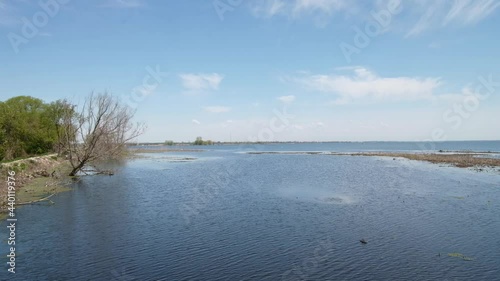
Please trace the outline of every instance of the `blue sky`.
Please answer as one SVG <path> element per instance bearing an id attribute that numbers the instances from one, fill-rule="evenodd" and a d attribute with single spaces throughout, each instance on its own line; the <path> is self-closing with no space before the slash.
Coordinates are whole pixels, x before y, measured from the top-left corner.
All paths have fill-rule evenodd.
<path id="1" fill-rule="evenodd" d="M 136 109 L 136 120 L 147 123 L 148 129 L 140 141 L 192 141 L 197 136 L 219 141 L 276 140 L 322 141 L 333 140 L 365 141 L 370 140 L 433 140 L 500 139 L 500 29 L 500 1 L 395 1 L 301 0 L 194 0 L 190 1 L 108 0 L 71 1 L 67 0 L 0 0 L 0 99 L 5 100 L 16 95 L 29 95 L 48 101 L 66 98 L 78 103 L 92 91 L 109 91 Z"/>

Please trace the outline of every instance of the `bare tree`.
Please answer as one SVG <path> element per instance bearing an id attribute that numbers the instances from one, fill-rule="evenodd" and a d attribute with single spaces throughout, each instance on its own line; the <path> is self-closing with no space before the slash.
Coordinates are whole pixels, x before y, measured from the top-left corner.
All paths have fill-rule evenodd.
<path id="1" fill-rule="evenodd" d="M 99 161 L 122 157 L 126 151 L 126 144 L 143 133 L 145 128 L 143 124 L 131 122 L 135 112 L 107 92 L 99 94 L 93 94 L 89 95 L 80 111 L 69 107 L 62 120 L 64 137 L 63 141 L 72 169 L 69 175 L 74 176 L 86 166 L 93 164 Z"/>

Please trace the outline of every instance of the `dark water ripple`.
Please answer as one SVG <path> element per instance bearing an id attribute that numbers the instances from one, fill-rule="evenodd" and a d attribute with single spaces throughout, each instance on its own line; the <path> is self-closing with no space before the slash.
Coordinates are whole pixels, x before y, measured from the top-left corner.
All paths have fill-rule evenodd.
<path id="1" fill-rule="evenodd" d="M 498 280 L 500 265 L 500 174 L 490 174 L 409 161 L 364 157 L 309 155 L 246 155 L 233 148 L 178 155 L 198 158 L 197 161 L 182 163 L 164 161 L 160 158 L 135 160 L 122 167 L 114 177 L 87 177 L 75 185 L 72 191 L 54 196 L 55 206 L 33 205 L 19 209 L 18 250 L 18 274 L 14 277 L 0 273 L 0 280 Z M 447 254 L 460 253 L 475 260 L 469 262 Z M 362 238 L 369 242 L 365 246 L 358 241 Z M 5 242 L 1 249 L 6 253 Z"/>

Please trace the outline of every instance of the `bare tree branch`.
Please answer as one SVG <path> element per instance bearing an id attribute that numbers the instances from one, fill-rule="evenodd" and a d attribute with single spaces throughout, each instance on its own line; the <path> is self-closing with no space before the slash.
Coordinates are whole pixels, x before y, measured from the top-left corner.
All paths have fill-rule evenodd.
<path id="1" fill-rule="evenodd" d="M 72 168 L 70 175 L 74 177 L 87 164 L 93 162 L 121 157 L 124 153 L 126 149 L 126 143 L 136 138 L 144 132 L 145 126 L 139 123 L 133 124 L 132 119 L 135 113 L 131 109 L 121 103 L 114 97 L 107 93 L 97 94 L 91 93 L 84 103 L 79 113 L 73 110 L 67 112 L 63 118 L 63 126 L 65 134 L 64 142 Z"/>

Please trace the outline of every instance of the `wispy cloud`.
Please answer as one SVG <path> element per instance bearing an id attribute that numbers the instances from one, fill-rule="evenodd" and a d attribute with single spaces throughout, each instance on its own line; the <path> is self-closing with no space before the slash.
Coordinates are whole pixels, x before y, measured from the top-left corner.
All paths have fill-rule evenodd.
<path id="1" fill-rule="evenodd" d="M 299 19 L 305 16 L 311 16 L 317 25 L 321 26 L 325 26 L 328 21 L 328 19 L 336 13 L 341 11 L 350 13 L 357 5 L 356 1 L 338 0 L 296 0 L 292 1 L 278 0 L 257 0 L 251 3 L 251 10 L 256 17 L 271 17 L 279 15 L 294 19 Z"/>
<path id="2" fill-rule="evenodd" d="M 495 11 L 500 6 L 500 2 L 496 0 L 461 0 L 459 1 L 454 1 L 446 16 L 443 21 L 443 25 L 447 25 L 451 23 L 464 24 L 472 24 L 477 22 L 487 17 Z"/>
<path id="3" fill-rule="evenodd" d="M 107 0 L 100 6 L 102 7 L 115 8 L 138 8 L 143 7 L 147 4 L 145 0 Z"/>
<path id="4" fill-rule="evenodd" d="M 321 121 L 313 121 L 315 122 L 305 123 L 296 123 L 291 126 L 292 129 L 301 131 L 302 130 L 319 129 L 324 128 L 327 126 Z"/>
<path id="5" fill-rule="evenodd" d="M 267 1 L 257 1 L 252 5 L 252 9 L 255 16 L 259 16 L 270 17 L 282 12 L 287 6 L 286 7 L 287 4 L 282 0 L 271 0 Z"/>
<path id="6" fill-rule="evenodd" d="M 435 89 L 441 84 L 440 78 L 398 77 L 381 77 L 368 69 L 363 67 L 342 68 L 341 71 L 347 71 L 347 74 L 327 74 L 305 75 L 293 78 L 292 80 L 301 84 L 307 89 L 311 91 L 323 92 L 334 95 L 337 98 L 331 103 L 336 105 L 350 103 L 357 100 L 386 101 L 422 100 L 423 99 L 432 100 Z"/>
<path id="7" fill-rule="evenodd" d="M 429 43 L 428 47 L 432 49 L 437 49 L 441 48 L 441 44 L 440 42 L 432 41 L 434 42 Z"/>
<path id="8" fill-rule="evenodd" d="M 18 8 L 16 4 L 24 4 L 21 2 L 8 2 L 5 0 L 0 0 L 0 27 L 2 26 L 6 26 L 6 27 L 19 25 L 21 23 L 20 18 L 18 14 Z"/>
<path id="9" fill-rule="evenodd" d="M 337 0 L 296 0 L 292 1 L 278 0 L 258 0 L 253 3 L 252 7 L 253 11 L 256 16 L 265 16 L 286 15 L 295 18 L 297 18 L 303 15 L 317 12 L 331 15 L 335 12 L 347 9 L 353 4 L 356 4 L 355 1 Z"/>
<path id="10" fill-rule="evenodd" d="M 293 9 L 293 13 L 296 14 L 308 13 L 318 11 L 325 13 L 330 15 L 337 11 L 346 10 L 351 4 L 352 6 L 353 1 L 337 0 L 298 0 L 294 2 Z"/>
<path id="11" fill-rule="evenodd" d="M 204 109 L 206 112 L 215 113 L 221 113 L 230 111 L 231 109 L 230 107 L 222 106 L 208 106 L 204 107 Z"/>
<path id="12" fill-rule="evenodd" d="M 429 30 L 450 27 L 461 27 L 477 23 L 491 15 L 500 7 L 500 1 L 496 0 L 444 0 L 440 1 L 428 0 L 409 0 L 401 2 L 404 13 L 393 20 L 396 24 L 391 28 L 403 33 L 407 37 L 415 36 Z M 268 17 L 283 16 L 295 21 L 304 18 L 312 19 L 317 25 L 322 26 L 335 19 L 350 24 L 355 24 L 372 20 L 374 12 L 386 10 L 391 0 L 366 1 L 360 0 L 292 0 L 288 1 L 282 0 L 253 0 L 250 5 L 252 13 L 257 17 Z"/>
<path id="13" fill-rule="evenodd" d="M 475 24 L 493 14 L 500 6 L 500 2 L 496 0 L 457 0 L 453 1 L 416 1 L 404 4 L 417 11 L 420 13 L 416 13 L 418 19 L 406 34 L 406 37 L 410 37 L 418 35 L 428 30 L 437 29 L 450 26 L 459 27 Z"/>
<path id="14" fill-rule="evenodd" d="M 293 95 L 289 95 L 287 96 L 282 96 L 277 98 L 277 99 L 286 104 L 289 104 L 295 101 L 295 96 Z"/>
<path id="15" fill-rule="evenodd" d="M 192 119 L 192 123 L 198 125 L 200 125 L 202 123 L 196 119 Z"/>
<path id="16" fill-rule="evenodd" d="M 204 90 L 217 90 L 224 77 L 223 75 L 216 73 L 212 73 L 210 74 L 180 74 L 179 76 L 185 89 L 191 92 L 203 91 Z"/>

